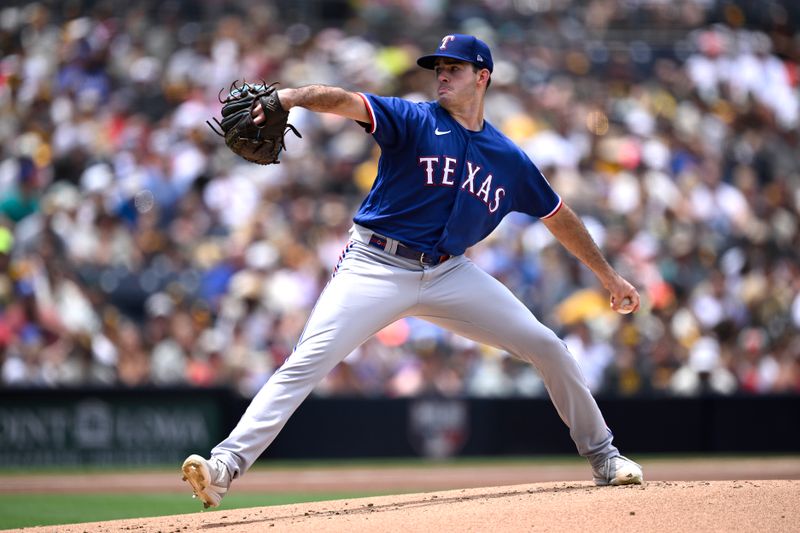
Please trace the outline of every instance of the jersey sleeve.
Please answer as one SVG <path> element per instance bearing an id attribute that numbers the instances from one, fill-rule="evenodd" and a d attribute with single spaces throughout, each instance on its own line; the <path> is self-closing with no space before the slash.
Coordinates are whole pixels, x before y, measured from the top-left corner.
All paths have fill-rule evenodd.
<path id="1" fill-rule="evenodd" d="M 371 133 L 382 149 L 390 150 L 395 147 L 400 147 L 409 136 L 410 132 L 414 131 L 414 124 L 419 124 L 422 113 L 417 104 L 395 97 L 383 97 L 365 93 L 357 93 L 363 98 L 372 124 L 358 122 L 365 128 L 367 132 Z"/>
<path id="2" fill-rule="evenodd" d="M 517 209 L 522 212 L 541 219 L 551 218 L 559 211 L 563 204 L 562 200 L 535 164 L 522 152 L 523 164 L 522 174 L 527 178 L 523 181 L 522 192 L 518 200 L 520 204 Z"/>

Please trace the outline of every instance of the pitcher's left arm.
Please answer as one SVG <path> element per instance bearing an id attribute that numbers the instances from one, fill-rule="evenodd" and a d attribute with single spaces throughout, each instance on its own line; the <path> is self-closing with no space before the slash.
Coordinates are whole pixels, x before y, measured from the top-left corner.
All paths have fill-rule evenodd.
<path id="1" fill-rule="evenodd" d="M 640 295 L 634 286 L 613 269 L 606 259 L 580 219 L 569 206 L 565 204 L 552 216 L 541 220 L 559 242 L 593 272 L 610 294 L 610 302 L 612 309 L 618 312 L 622 311 L 629 312 L 638 310 L 640 306 Z M 626 299 L 630 300 L 629 304 Z"/>

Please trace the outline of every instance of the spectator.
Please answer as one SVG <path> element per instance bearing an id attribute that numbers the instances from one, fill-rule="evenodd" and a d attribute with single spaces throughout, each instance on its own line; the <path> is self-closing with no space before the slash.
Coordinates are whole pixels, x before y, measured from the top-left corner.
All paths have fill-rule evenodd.
<path id="1" fill-rule="evenodd" d="M 223 8 L 208 0 L 192 3 L 192 20 L 179 9 L 168 19 L 155 17 L 157 1 L 145 1 L 110 12 L 99 3 L 77 16 L 69 5 L 37 3 L 4 7 L 0 13 L 0 111 L 0 386 L 225 384 L 251 396 L 290 352 L 314 300 L 328 279 L 361 191 L 371 184 L 378 162 L 368 138 L 346 120 L 293 110 L 292 120 L 305 138 L 289 140 L 280 165 L 262 168 L 235 159 L 203 123 L 219 110 L 218 90 L 235 78 L 278 80 L 295 87 L 311 79 L 427 100 L 431 80 L 413 67 L 416 42 L 446 31 L 465 30 L 479 35 L 510 60 L 497 63 L 487 101 L 486 116 L 525 149 L 561 194 L 579 213 L 615 268 L 640 284 L 646 309 L 622 321 L 596 302 L 585 270 L 559 250 L 535 222 L 523 216 L 508 216 L 495 235 L 469 251 L 473 259 L 503 282 L 564 337 L 593 391 L 613 395 L 800 392 L 800 256 L 800 154 L 797 131 L 800 120 L 800 10 L 790 1 L 762 13 L 753 3 L 688 0 L 670 11 L 656 2 L 562 1 L 542 18 L 539 3 L 484 3 L 447 10 L 431 3 L 422 18 L 408 5 L 367 0 L 361 8 L 334 14 L 312 1 L 299 21 L 258 2 Z M 500 352 L 476 346 L 419 321 L 401 321 L 365 344 L 320 385 L 317 394 L 532 396 L 542 394 L 541 379 Z M 366 28 L 361 37 L 347 34 L 352 27 Z"/>

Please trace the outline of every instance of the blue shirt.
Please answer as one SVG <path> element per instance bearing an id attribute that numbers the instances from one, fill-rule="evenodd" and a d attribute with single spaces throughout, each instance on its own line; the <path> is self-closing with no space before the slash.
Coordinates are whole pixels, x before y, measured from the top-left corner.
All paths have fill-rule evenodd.
<path id="1" fill-rule="evenodd" d="M 486 120 L 481 131 L 476 132 L 465 129 L 436 102 L 414 103 L 398 98 L 362 94 L 372 121 L 367 128 L 381 148 L 377 175 L 372 187 L 354 218 L 355 222 L 385 236 L 395 239 L 410 247 L 432 255 L 458 255 L 490 234 L 507 213 L 517 211 L 541 218 L 551 216 L 561 207 L 561 200 L 538 169 L 522 150 Z"/>

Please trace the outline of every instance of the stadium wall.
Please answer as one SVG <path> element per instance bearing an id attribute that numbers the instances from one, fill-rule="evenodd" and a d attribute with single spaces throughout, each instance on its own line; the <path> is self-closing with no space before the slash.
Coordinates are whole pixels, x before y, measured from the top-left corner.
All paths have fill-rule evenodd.
<path id="1" fill-rule="evenodd" d="M 188 453 L 206 453 L 231 430 L 249 402 L 224 389 L 96 389 L 50 390 L 0 390 L 0 467 L 11 468 L 15 466 L 165 464 L 182 460 Z M 574 448 L 566 428 L 547 399 L 469 399 L 415 398 L 411 399 L 309 398 L 298 410 L 263 458 L 298 459 L 384 457 L 430 457 L 574 454 Z M 800 396 L 710 396 L 695 398 L 600 398 L 598 402 L 619 444 L 628 453 L 800 453 Z"/>

